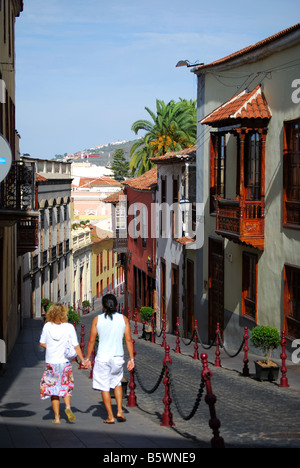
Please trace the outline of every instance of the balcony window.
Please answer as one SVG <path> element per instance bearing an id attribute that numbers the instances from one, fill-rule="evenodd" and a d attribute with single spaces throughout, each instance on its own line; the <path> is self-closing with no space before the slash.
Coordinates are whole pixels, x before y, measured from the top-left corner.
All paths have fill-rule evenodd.
<path id="1" fill-rule="evenodd" d="M 217 209 L 216 201 L 218 196 L 225 199 L 225 179 L 226 157 L 226 138 L 225 134 L 211 133 L 210 158 L 210 165 L 211 169 L 210 176 L 210 213 L 216 213 Z"/>
<path id="2" fill-rule="evenodd" d="M 258 259 L 257 255 L 251 254 L 245 252 L 243 253 L 242 278 L 243 289 L 242 294 L 242 312 L 244 316 L 246 316 L 256 322 L 257 299 L 256 301 L 257 293 L 257 267 Z"/>
<path id="3" fill-rule="evenodd" d="M 284 305 L 285 327 L 286 335 L 292 338 L 299 338 L 300 334 L 300 267 L 295 266 L 291 265 L 285 265 L 284 273 L 285 277 L 284 286 L 285 284 L 284 297 Z"/>
<path id="4" fill-rule="evenodd" d="M 284 175 L 283 198 L 283 223 L 285 227 L 300 229 L 300 119 L 284 123 L 284 148 L 283 157 Z"/>

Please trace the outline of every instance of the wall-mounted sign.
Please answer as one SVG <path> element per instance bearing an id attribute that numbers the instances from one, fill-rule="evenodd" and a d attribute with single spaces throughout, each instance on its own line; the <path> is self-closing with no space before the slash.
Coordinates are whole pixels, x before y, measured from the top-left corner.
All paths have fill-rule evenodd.
<path id="1" fill-rule="evenodd" d="M 12 161 L 12 152 L 9 144 L 5 138 L 1 135 L 0 136 L 0 182 L 4 180 L 9 172 L 11 167 Z"/>

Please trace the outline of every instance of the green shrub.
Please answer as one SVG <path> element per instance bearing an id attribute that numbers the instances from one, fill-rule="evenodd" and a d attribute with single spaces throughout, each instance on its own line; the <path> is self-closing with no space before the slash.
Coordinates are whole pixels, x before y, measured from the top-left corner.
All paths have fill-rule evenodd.
<path id="1" fill-rule="evenodd" d="M 251 333 L 251 337 L 250 338 L 254 346 L 261 349 L 264 353 L 266 359 L 268 363 L 269 363 L 273 350 L 277 348 L 280 344 L 281 340 L 279 331 L 274 327 L 266 326 L 262 325 L 254 328 Z"/>
<path id="2" fill-rule="evenodd" d="M 152 316 L 154 312 L 154 310 L 150 307 L 143 306 L 140 310 L 140 316 L 142 320 L 146 322 L 150 322 L 152 318 Z"/>
<path id="3" fill-rule="evenodd" d="M 71 305 L 68 309 L 68 322 L 73 324 L 75 323 L 76 327 L 80 322 L 80 317 L 77 312 L 76 312 L 72 306 Z"/>

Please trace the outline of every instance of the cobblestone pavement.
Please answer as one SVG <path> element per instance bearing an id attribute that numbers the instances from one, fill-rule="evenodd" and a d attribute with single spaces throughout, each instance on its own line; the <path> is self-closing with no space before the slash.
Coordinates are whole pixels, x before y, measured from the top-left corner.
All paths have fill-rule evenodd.
<path id="1" fill-rule="evenodd" d="M 300 394 L 295 388 L 281 388 L 274 383 L 258 381 L 252 377 L 242 377 L 238 371 L 221 368 L 217 368 L 209 363 L 209 367 L 212 372 L 212 388 L 217 400 L 215 408 L 217 416 L 221 423 L 220 434 L 224 439 L 226 447 L 245 448 L 251 447 L 264 448 L 300 448 L 300 420 L 299 416 Z M 179 407 L 179 412 L 173 397 L 171 408 L 175 425 L 173 429 L 185 437 L 200 443 L 208 444 L 213 435 L 209 423 L 210 416 L 208 406 L 205 401 L 205 391 L 195 415 L 189 420 L 183 419 L 182 415 L 189 415 L 195 403 L 200 386 L 202 366 L 201 362 L 193 359 L 193 344 L 185 349 L 181 346 L 182 354 L 174 353 L 175 345 L 174 336 L 167 334 L 167 342 L 170 346 L 172 363 L 171 368 L 172 381 Z M 135 341 L 136 359 L 136 366 L 139 379 L 147 390 L 152 389 L 157 382 L 163 367 L 163 361 L 165 354 L 161 338 L 156 339 L 156 345 L 141 338 L 141 327 L 139 323 L 139 335 L 132 335 Z M 163 401 L 164 395 L 164 386 L 162 382 L 154 393 L 149 394 L 144 391 L 136 378 L 135 378 L 138 409 L 152 421 L 160 425 L 164 407 Z M 83 317 L 81 323 L 85 325 L 85 343 L 88 341 L 90 324 L 96 313 Z M 126 369 L 125 376 L 129 382 L 130 377 Z M 134 334 L 134 325 L 132 321 L 132 331 Z"/>

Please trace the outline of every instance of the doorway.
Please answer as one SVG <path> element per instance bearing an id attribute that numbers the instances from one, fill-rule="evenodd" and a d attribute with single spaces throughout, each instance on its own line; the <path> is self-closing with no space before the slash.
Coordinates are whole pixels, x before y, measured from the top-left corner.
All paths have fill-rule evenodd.
<path id="1" fill-rule="evenodd" d="M 217 324 L 218 322 L 222 333 L 224 329 L 224 241 L 211 238 L 209 240 L 209 339 L 214 340 L 216 332 Z"/>

